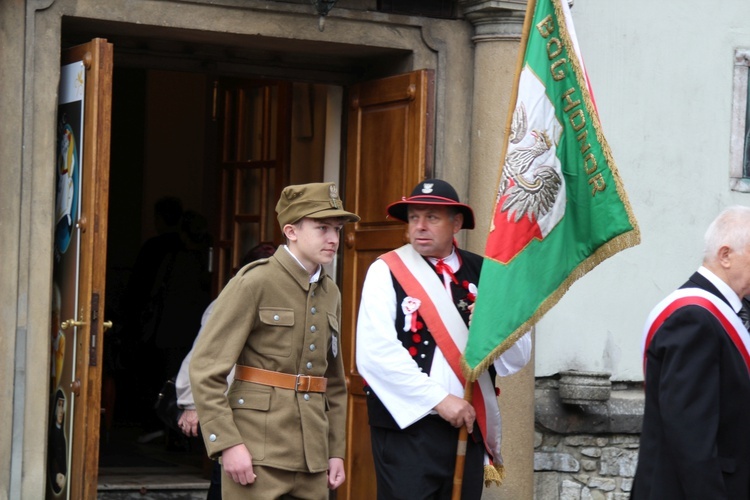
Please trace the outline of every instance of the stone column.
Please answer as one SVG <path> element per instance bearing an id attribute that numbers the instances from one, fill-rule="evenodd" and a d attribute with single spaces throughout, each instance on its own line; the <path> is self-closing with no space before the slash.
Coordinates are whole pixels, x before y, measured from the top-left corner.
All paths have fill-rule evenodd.
<path id="1" fill-rule="evenodd" d="M 473 102 L 471 132 L 471 155 L 469 185 L 469 199 L 477 218 L 477 228 L 469 232 L 468 247 L 478 253 L 483 252 L 499 179 L 499 170 L 509 106 L 510 93 L 515 79 L 515 71 L 526 5 L 526 0 L 459 0 L 464 16 L 474 27 L 473 41 L 475 45 Z M 501 389 L 500 402 L 503 421 L 503 454 L 506 470 L 506 479 L 501 487 L 486 487 L 483 499 L 502 500 L 530 499 L 534 496 L 534 469 L 533 460 L 534 438 L 534 365 L 533 357 L 528 366 L 514 376 L 499 378 L 498 385 Z"/>

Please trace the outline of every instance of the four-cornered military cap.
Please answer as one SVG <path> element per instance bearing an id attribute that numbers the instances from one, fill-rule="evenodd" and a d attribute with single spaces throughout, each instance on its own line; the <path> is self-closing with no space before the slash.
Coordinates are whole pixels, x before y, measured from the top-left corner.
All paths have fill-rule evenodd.
<path id="1" fill-rule="evenodd" d="M 337 184 L 330 182 L 326 183 L 313 183 L 297 185 L 291 185 L 284 188 L 276 207 L 277 218 L 282 230 L 286 224 L 292 224 L 305 217 L 314 218 L 344 218 L 348 222 L 358 222 L 361 218 L 353 213 L 344 210 L 342 201 L 338 196 Z"/>
<path id="2" fill-rule="evenodd" d="M 403 197 L 401 201 L 395 202 L 389 205 L 386 210 L 389 216 L 404 222 L 408 222 L 408 205 L 438 205 L 454 207 L 458 212 L 462 213 L 464 218 L 462 226 L 462 229 L 473 229 L 475 226 L 473 210 L 468 205 L 460 203 L 457 193 L 453 187 L 445 181 L 438 179 L 428 179 L 419 183 L 412 192 L 410 198 Z"/>

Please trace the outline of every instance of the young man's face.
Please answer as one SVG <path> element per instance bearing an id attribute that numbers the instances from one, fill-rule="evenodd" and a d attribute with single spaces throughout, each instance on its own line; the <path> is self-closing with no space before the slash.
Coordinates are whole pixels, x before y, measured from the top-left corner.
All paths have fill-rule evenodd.
<path id="1" fill-rule="evenodd" d="M 408 232 L 410 241 L 415 250 L 424 257 L 444 258 L 451 254 L 453 245 L 453 237 L 461 228 L 463 224 L 463 213 L 453 213 L 448 207 L 436 205 L 415 205 L 408 207 Z"/>
<path id="2" fill-rule="evenodd" d="M 320 219 L 304 218 L 294 225 L 290 224 L 285 226 L 284 231 L 289 243 L 289 248 L 310 273 L 314 273 L 318 266 L 331 263 L 335 257 L 339 244 L 341 231 L 344 225 L 344 220 L 340 218 Z"/>

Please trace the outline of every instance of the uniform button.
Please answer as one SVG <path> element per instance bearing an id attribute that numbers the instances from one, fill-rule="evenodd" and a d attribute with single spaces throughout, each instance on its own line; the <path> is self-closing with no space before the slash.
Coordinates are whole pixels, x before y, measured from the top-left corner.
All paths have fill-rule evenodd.
<path id="1" fill-rule="evenodd" d="M 273 319 L 276 321 L 279 321 L 280 318 L 279 315 L 274 315 Z"/>
<path id="2" fill-rule="evenodd" d="M 243 405 L 244 403 L 244 399 L 240 398 L 238 401 L 238 404 Z"/>
<path id="3" fill-rule="evenodd" d="M 426 354 L 421 354 L 420 356 L 421 358 L 425 358 L 426 356 Z"/>
<path id="4" fill-rule="evenodd" d="M 317 310 L 315 307 L 312 307 L 311 310 L 311 314 L 314 314 L 312 315 L 316 314 Z"/>
<path id="5" fill-rule="evenodd" d="M 303 398 L 307 401 L 309 401 L 310 397 L 310 395 L 306 393 L 307 394 L 304 394 Z"/>
<path id="6" fill-rule="evenodd" d="M 312 295 L 314 298 L 315 294 L 315 291 L 312 291 L 311 293 L 311 297 Z"/>
<path id="7" fill-rule="evenodd" d="M 315 344 L 310 344 L 309 349 L 310 351 L 314 351 L 316 348 Z"/>
<path id="8" fill-rule="evenodd" d="M 314 333 L 318 330 L 317 329 L 315 325 L 314 325 L 310 327 L 310 331 Z"/>
<path id="9" fill-rule="evenodd" d="M 427 340 L 426 339 L 423 343 L 425 344 L 423 345 L 429 345 L 429 341 Z"/>
<path id="10" fill-rule="evenodd" d="M 214 434 L 210 434 L 209 439 L 209 441 L 214 442 L 217 440 L 217 436 Z"/>
<path id="11" fill-rule="evenodd" d="M 312 369 L 313 365 L 312 362 L 307 362 L 306 366 L 308 370 L 309 369 Z"/>

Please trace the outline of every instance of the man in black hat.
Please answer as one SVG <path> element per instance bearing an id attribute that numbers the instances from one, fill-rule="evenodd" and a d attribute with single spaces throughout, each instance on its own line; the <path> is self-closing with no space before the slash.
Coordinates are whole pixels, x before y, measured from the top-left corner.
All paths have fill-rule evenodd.
<path id="1" fill-rule="evenodd" d="M 410 197 L 387 206 L 388 216 L 408 223 L 409 244 L 383 255 L 371 265 L 364 282 L 357 327 L 357 366 L 366 381 L 366 392 L 379 499 L 447 499 L 451 497 L 459 430 L 464 425 L 471 434 L 467 447 L 461 499 L 480 499 L 483 490 L 484 464 L 491 470 L 502 463 L 500 452 L 500 417 L 494 383 L 494 375 L 509 375 L 521 369 L 530 359 L 531 343 L 528 334 L 511 347 L 476 384 L 472 404 L 464 399 L 464 381 L 459 362 L 468 334 L 468 324 L 476 294 L 483 257 L 458 248 L 454 236 L 459 230 L 475 228 L 472 208 L 461 202 L 454 188 L 444 180 L 430 179 L 417 184 Z"/>

